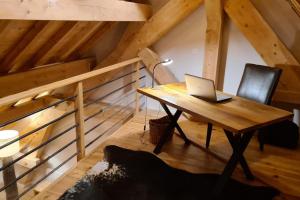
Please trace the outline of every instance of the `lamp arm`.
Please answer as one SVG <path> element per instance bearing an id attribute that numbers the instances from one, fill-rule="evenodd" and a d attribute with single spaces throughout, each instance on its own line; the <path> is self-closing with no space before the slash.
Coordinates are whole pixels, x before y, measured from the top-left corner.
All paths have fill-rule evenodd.
<path id="1" fill-rule="evenodd" d="M 155 74 L 155 70 L 157 66 L 165 62 L 162 62 L 164 61 L 160 62 L 154 65 L 152 72 L 152 89 L 154 86 Z"/>

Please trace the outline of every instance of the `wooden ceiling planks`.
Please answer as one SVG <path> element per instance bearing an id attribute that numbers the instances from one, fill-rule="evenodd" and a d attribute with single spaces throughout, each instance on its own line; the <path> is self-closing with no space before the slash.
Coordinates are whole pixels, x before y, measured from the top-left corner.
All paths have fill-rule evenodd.
<path id="1" fill-rule="evenodd" d="M 104 22 L 90 38 L 86 41 L 78 46 L 77 49 L 72 52 L 66 59 L 67 60 L 74 60 L 80 58 L 82 58 L 86 52 L 87 53 L 90 49 L 92 49 L 97 42 L 98 41 L 109 31 L 118 23 L 116 22 Z"/>
<path id="2" fill-rule="evenodd" d="M 63 26 L 54 34 L 51 37 L 38 51 L 33 57 L 32 57 L 24 64 L 23 69 L 27 69 L 29 67 L 37 66 L 38 62 L 44 57 L 46 56 L 46 55 L 56 44 L 57 43 L 75 26 L 77 22 L 65 22 Z"/>
<path id="3" fill-rule="evenodd" d="M 34 24 L 36 22 L 32 21 L 18 21 L 20 20 L 14 21 L 16 20 L 10 21 L 5 20 L 1 22 L 3 24 L 0 31 L 0 39 L 1 37 L 0 44 L 0 62 L 8 52 L 23 36 Z"/>
<path id="4" fill-rule="evenodd" d="M 23 35 L 16 43 L 16 44 L 10 47 L 10 50 L 6 55 L 2 61 L 0 65 L 1 65 L 0 71 L 2 72 L 6 72 L 10 71 L 11 66 L 12 67 L 14 59 L 18 56 L 25 47 L 31 43 L 31 42 L 36 36 L 48 23 L 48 21 L 38 21 L 30 28 L 29 28 L 27 32 L 23 34 Z"/>
<path id="5" fill-rule="evenodd" d="M 58 56 L 58 60 L 66 60 L 73 52 L 77 50 L 77 48 L 84 44 L 84 43 L 90 39 L 93 34 L 97 32 L 97 31 L 103 24 L 103 22 L 86 22 L 84 26 L 64 45 L 64 48 L 61 48 L 57 54 Z"/>
<path id="6" fill-rule="evenodd" d="M 22 70 L 22 68 L 29 60 L 32 57 L 39 51 L 41 47 L 45 45 L 52 36 L 57 33 L 57 32 L 64 24 L 64 22 L 58 21 L 49 21 L 36 35 L 27 45 L 27 46 L 19 51 L 17 55 L 13 58 L 11 58 L 11 64 L 9 72 L 13 72 L 17 71 Z"/>
<path id="7" fill-rule="evenodd" d="M 0 22 L 0 73 L 4 74 L 12 72 L 23 71 L 38 66 L 46 64 L 59 62 L 72 61 L 73 58 L 80 59 L 85 52 L 93 47 L 93 46 L 107 31 L 111 29 L 116 22 L 81 22 L 47 21 L 34 21 L 2 20 Z"/>

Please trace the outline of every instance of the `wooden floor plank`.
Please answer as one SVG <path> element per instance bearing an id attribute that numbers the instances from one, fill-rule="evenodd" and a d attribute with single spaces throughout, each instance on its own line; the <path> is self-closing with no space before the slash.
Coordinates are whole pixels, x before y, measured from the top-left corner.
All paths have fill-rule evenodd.
<path id="1" fill-rule="evenodd" d="M 203 148 L 205 145 L 205 140 L 206 124 L 189 121 L 181 117 L 180 124 L 190 139 L 202 147 L 202 149 L 194 145 L 185 146 L 183 140 L 176 135 L 173 137 L 172 141 L 165 145 L 162 153 L 158 156 L 171 166 L 195 173 L 220 173 L 224 167 L 225 163 L 216 157 L 220 157 L 227 159 L 231 153 L 231 148 L 221 130 L 214 127 L 210 150 L 208 154 Z M 271 185 L 285 193 L 280 196 L 275 198 L 278 200 L 289 199 L 291 200 L 300 199 L 300 192 L 299 188 L 300 182 L 300 173 L 299 169 L 300 163 L 300 158 L 299 149 L 294 151 L 268 146 L 267 144 L 264 152 L 260 152 L 258 148 L 258 144 L 255 137 L 246 152 L 246 157 L 255 175 L 260 178 L 252 182 L 247 182 L 239 168 L 234 173 L 234 178 L 247 183 L 257 185 Z M 154 146 L 149 141 L 149 134 L 143 131 L 144 123 L 144 115 L 140 113 L 124 125 L 108 138 L 92 153 L 84 159 L 72 170 L 63 178 L 44 192 L 40 193 L 35 199 L 45 199 L 49 200 L 56 199 L 67 189 L 77 181 L 90 169 L 98 162 L 102 160 L 103 156 L 103 148 L 107 145 L 111 144 L 135 150 L 142 150 L 152 152 Z M 157 117 L 157 112 L 148 112 L 147 120 Z M 158 115 L 163 115 L 161 111 Z"/>

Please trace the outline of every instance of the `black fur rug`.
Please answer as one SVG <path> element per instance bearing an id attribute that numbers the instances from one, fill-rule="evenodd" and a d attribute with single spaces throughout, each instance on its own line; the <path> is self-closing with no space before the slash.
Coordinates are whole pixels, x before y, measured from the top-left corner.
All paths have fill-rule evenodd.
<path id="1" fill-rule="evenodd" d="M 105 159 L 109 165 L 106 170 L 96 175 L 91 175 L 87 176 L 66 192 L 59 198 L 62 200 L 68 200 L 72 199 L 77 200 L 205 200 L 210 199 L 212 190 L 219 175 L 215 174 L 194 174 L 181 170 L 173 168 L 169 166 L 151 153 L 140 151 L 134 151 L 114 146 L 107 146 L 105 149 Z M 235 180 L 231 179 L 224 191 L 224 193 L 220 199 L 229 200 L 270 200 L 279 193 L 276 189 L 269 187 L 255 187 L 243 184 Z"/>

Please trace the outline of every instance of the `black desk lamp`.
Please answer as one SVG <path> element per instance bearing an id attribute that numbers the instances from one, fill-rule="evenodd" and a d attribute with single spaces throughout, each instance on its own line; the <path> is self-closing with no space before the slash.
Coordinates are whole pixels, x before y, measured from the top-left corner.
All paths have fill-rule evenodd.
<path id="1" fill-rule="evenodd" d="M 164 66 L 165 66 L 169 65 L 173 63 L 173 60 L 171 59 L 166 59 L 162 61 L 157 63 L 157 64 L 154 65 L 152 75 L 152 88 L 154 87 L 155 73 L 154 75 L 155 71 L 155 68 L 161 64 Z"/>

